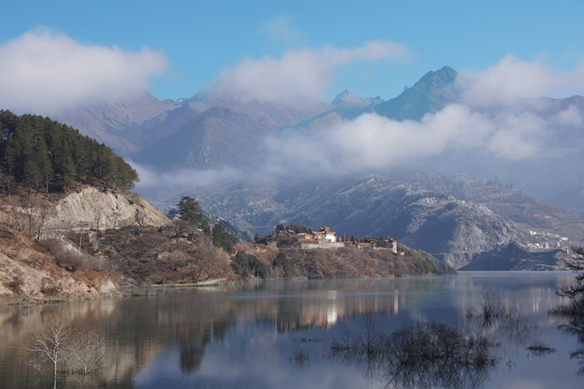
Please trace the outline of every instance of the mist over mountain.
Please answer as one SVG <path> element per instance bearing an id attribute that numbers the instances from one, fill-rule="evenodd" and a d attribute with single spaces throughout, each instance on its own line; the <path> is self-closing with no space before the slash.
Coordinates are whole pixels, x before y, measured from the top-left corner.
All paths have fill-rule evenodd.
<path id="1" fill-rule="evenodd" d="M 146 136 L 145 124 L 150 119 L 163 116 L 174 107 L 161 101 L 148 93 L 144 92 L 113 103 L 109 102 L 86 104 L 52 115 L 54 119 L 81 130 L 84 134 L 108 145 L 118 152 L 127 155 L 137 151 L 145 143 L 141 140 Z"/>
<path id="2" fill-rule="evenodd" d="M 160 207 L 170 207 L 183 194 L 194 195 L 208 210 L 253 233 L 268 233 L 274 224 L 284 221 L 317 227 L 323 223 L 356 236 L 377 235 L 393 236 L 416 248 L 424 249 L 458 267 L 466 265 L 477 255 L 497 251 L 514 241 L 526 250 L 529 245 L 558 244 L 557 237 L 567 237 L 569 243 L 582 241 L 582 218 L 584 214 L 584 181 L 575 176 L 574 166 L 583 166 L 584 97 L 578 95 L 566 99 L 491 97 L 483 82 L 445 67 L 428 73 L 393 99 L 364 98 L 343 90 L 330 104 L 306 97 L 290 99 L 247 98 L 224 87 L 205 91 L 192 98 L 161 102 L 148 95 L 137 102 L 83 109 L 62 119 L 84 131 L 92 131 L 133 161 L 142 176 L 138 191 Z M 529 235 L 531 230 L 554 235 L 550 242 Z"/>

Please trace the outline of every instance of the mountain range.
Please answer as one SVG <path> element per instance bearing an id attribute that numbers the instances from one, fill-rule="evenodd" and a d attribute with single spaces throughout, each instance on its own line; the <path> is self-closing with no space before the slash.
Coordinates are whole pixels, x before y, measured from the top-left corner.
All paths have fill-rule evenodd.
<path id="1" fill-rule="evenodd" d="M 105 143 L 146 170 L 157 184 L 138 186 L 138 191 L 160 208 L 170 208 L 182 194 L 194 195 L 207 210 L 252 233 L 268 233 L 281 221 L 315 227 L 326 224 L 344 234 L 358 236 L 391 236 L 415 248 L 425 250 L 460 269 L 480 256 L 482 262 L 491 255 L 501 257 L 509 244 L 517 244 L 525 253 L 536 248 L 565 246 L 584 242 L 584 180 L 576 176 L 576 166 L 584 166 L 582 132 L 560 125 L 545 140 L 545 154 L 526 160 L 499 160 L 480 150 L 460 150 L 419 158 L 397 168 L 364 169 L 344 172 L 336 171 L 334 161 L 319 159 L 319 137 L 328 136 L 327 130 L 365 116 L 387 118 L 398 123 L 420 123 L 449 106 L 460 104 L 464 97 L 457 81 L 457 72 L 448 66 L 428 73 L 397 97 L 388 100 L 360 97 L 349 91 L 343 91 L 332 102 L 306 101 L 296 104 L 238 99 L 206 92 L 189 99 L 163 102 L 145 93 L 123 102 L 82 107 L 65 113 L 56 118 Z M 584 117 L 584 96 L 574 96 L 566 99 L 543 98 L 524 102 L 523 112 L 534 117 L 555 117 L 569 110 Z M 486 117 L 500 115 L 507 107 L 477 107 L 478 112 Z M 559 262 L 548 259 L 538 261 L 552 267 Z M 301 148 L 302 153 L 290 155 L 285 150 Z M 517 257 L 517 250 L 507 250 Z"/>

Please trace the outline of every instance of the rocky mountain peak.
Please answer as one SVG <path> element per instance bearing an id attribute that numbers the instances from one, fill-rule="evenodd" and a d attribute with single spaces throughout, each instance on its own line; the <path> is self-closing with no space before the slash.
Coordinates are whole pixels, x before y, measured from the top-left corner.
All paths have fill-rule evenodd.
<path id="1" fill-rule="evenodd" d="M 387 101 L 383 102 L 375 107 L 375 111 L 380 115 L 399 120 L 421 120 L 425 114 L 436 112 L 448 105 L 459 100 L 460 95 L 455 82 L 458 74 L 455 70 L 445 65 L 444 67 L 436 71 L 430 71 L 423 76 L 415 85 L 410 88 L 404 88 L 404 91 L 397 97 Z"/>
<path id="2" fill-rule="evenodd" d="M 331 103 L 335 106 L 340 108 L 357 107 L 367 107 L 373 105 L 379 104 L 382 100 L 379 96 L 372 98 L 363 98 L 350 91 L 345 89 L 341 92 L 333 99 Z"/>

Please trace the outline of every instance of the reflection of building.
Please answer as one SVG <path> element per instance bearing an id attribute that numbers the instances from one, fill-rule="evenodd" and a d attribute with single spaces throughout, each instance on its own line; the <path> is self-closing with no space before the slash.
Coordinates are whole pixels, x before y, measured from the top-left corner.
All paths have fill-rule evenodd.
<path id="1" fill-rule="evenodd" d="M 353 317 L 357 317 L 363 315 L 374 315 L 391 316 L 399 314 L 399 291 L 395 290 L 393 297 L 387 296 L 383 298 L 375 298 L 367 297 L 352 299 L 338 298 L 333 294 L 326 299 L 300 303 L 301 307 L 293 314 L 289 315 L 275 311 L 273 312 L 276 328 L 279 333 L 302 331 L 315 326 L 325 329 L 329 329 L 340 321 Z"/>

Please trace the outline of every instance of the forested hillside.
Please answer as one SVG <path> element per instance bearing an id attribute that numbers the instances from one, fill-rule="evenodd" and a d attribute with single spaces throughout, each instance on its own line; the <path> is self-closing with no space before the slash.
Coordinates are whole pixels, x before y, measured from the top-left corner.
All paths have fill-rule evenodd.
<path id="1" fill-rule="evenodd" d="M 26 114 L 18 116 L 9 111 L 0 111 L 0 162 L 3 184 L 9 193 L 18 184 L 32 190 L 48 192 L 64 192 L 80 184 L 98 184 L 123 189 L 131 189 L 138 180 L 138 173 L 109 147 L 81 134 L 75 129 L 40 116 Z"/>

